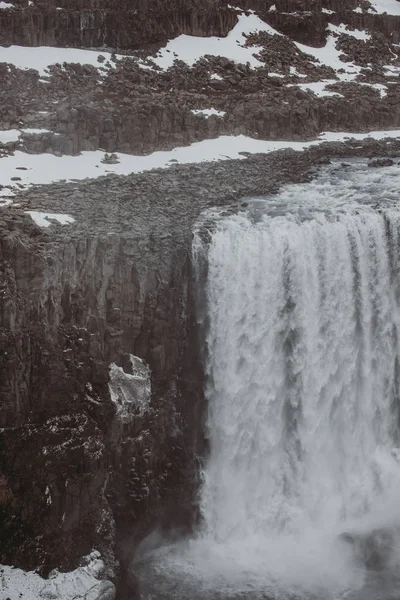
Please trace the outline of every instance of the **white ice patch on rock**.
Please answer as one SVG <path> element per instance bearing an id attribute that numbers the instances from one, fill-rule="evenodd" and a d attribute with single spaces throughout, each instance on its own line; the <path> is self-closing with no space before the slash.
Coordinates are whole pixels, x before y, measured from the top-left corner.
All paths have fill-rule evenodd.
<path id="1" fill-rule="evenodd" d="M 41 227 L 48 228 L 52 223 L 52 221 L 55 221 L 62 225 L 72 224 L 75 220 L 72 216 L 65 214 L 48 213 L 39 211 L 24 211 L 29 214 L 36 224 Z"/>
<path id="2" fill-rule="evenodd" d="M 192 113 L 196 115 L 201 115 L 205 117 L 207 119 L 211 116 L 213 116 L 222 117 L 226 115 L 226 111 L 219 111 L 213 108 L 209 109 L 195 109 L 191 110 Z"/>
<path id="3" fill-rule="evenodd" d="M 224 37 L 196 37 L 183 34 L 168 42 L 165 48 L 161 49 L 154 61 L 160 68 L 167 69 L 172 66 L 175 60 L 180 60 L 192 67 L 200 58 L 206 55 L 225 57 L 234 62 L 244 64 L 249 63 L 251 67 L 256 68 L 264 65 L 254 55 L 261 51 L 263 47 L 245 47 L 247 34 L 258 32 L 266 32 L 272 35 L 282 35 L 255 15 L 238 15 L 238 24 Z"/>
<path id="4" fill-rule="evenodd" d="M 0 9 L 7 9 L 14 8 L 14 5 L 10 3 L 2 1 L 0 3 Z"/>
<path id="5" fill-rule="evenodd" d="M 115 587 L 110 581 L 100 581 L 99 578 L 104 569 L 104 564 L 98 552 L 94 551 L 86 559 L 87 565 L 68 573 L 61 573 L 56 570 L 51 572 L 47 581 L 34 572 L 27 572 L 8 566 L 0 565 L 0 586 L 1 598 L 13 600 L 115 600 Z"/>
<path id="6" fill-rule="evenodd" d="M 109 387 L 111 399 L 117 408 L 117 412 L 121 418 L 127 417 L 133 412 L 145 412 L 149 405 L 151 396 L 151 373 L 147 364 L 142 359 L 130 354 L 130 361 L 132 373 L 126 373 L 123 368 L 118 366 L 114 362 L 110 365 L 109 370 L 110 376 Z"/>

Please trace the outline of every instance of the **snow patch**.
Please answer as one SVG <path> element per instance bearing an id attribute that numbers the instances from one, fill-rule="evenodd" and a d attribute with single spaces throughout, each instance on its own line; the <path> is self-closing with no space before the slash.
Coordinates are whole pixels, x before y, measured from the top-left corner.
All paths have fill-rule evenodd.
<path id="1" fill-rule="evenodd" d="M 386 12 L 389 15 L 395 15 L 400 16 L 400 3 L 396 0 L 369 0 L 372 7 L 372 9 L 369 9 L 368 12 L 373 13 L 377 13 L 382 14 Z"/>
<path id="2" fill-rule="evenodd" d="M 333 35 L 328 35 L 327 41 L 325 47 L 318 48 L 304 45 L 298 42 L 294 42 L 298 49 L 302 52 L 310 55 L 314 57 L 315 61 L 326 66 L 330 67 L 335 71 L 338 78 L 343 81 L 354 81 L 361 71 L 362 67 L 358 66 L 351 62 L 342 62 L 339 58 L 342 52 L 338 51 L 336 47 L 337 38 Z"/>
<path id="3" fill-rule="evenodd" d="M 36 135 L 45 134 L 49 133 L 55 135 L 60 135 L 47 129 L 41 128 L 24 128 L 19 130 L 13 129 L 0 131 L 0 143 L 17 142 L 22 134 L 31 135 Z"/>
<path id="4" fill-rule="evenodd" d="M 75 220 L 72 216 L 65 214 L 61 214 L 49 213 L 37 211 L 24 211 L 29 214 L 36 224 L 41 227 L 46 228 L 50 227 L 53 221 L 55 221 L 62 225 L 72 224 Z"/>
<path id="5" fill-rule="evenodd" d="M 0 580 L 1 598 L 7 598 L 11 600 L 39 600 L 43 599 L 62 600 L 74 600 L 81 598 L 96 600 L 108 590 L 115 593 L 115 587 L 109 581 L 100 581 L 99 577 L 104 570 L 104 564 L 98 552 L 94 551 L 85 559 L 87 565 L 68 573 L 61 573 L 55 570 L 50 573 L 48 581 L 44 579 L 34 572 L 27 572 L 8 566 L 0 565 Z"/>
<path id="6" fill-rule="evenodd" d="M 207 119 L 211 116 L 223 117 L 226 115 L 226 111 L 219 111 L 213 108 L 209 109 L 195 109 L 191 110 L 192 113 L 196 115 L 202 115 Z"/>
<path id="7" fill-rule="evenodd" d="M 20 135 L 20 131 L 15 129 L 9 129 L 11 130 L 6 130 L 0 131 L 0 143 L 6 144 L 4 143 L 14 142 L 18 141 Z"/>
<path id="8" fill-rule="evenodd" d="M 129 355 L 130 362 L 132 373 L 126 373 L 123 368 L 118 366 L 114 362 L 110 365 L 109 370 L 110 376 L 109 387 L 111 399 L 116 406 L 117 412 L 122 418 L 126 418 L 134 411 L 144 412 L 149 406 L 151 395 L 151 381 L 150 377 L 151 373 L 149 368 L 143 360 L 133 355 Z"/>
<path id="9" fill-rule="evenodd" d="M 335 34 L 339 35 L 344 34 L 355 38 L 359 40 L 366 41 L 371 39 L 371 35 L 364 30 L 359 30 L 355 29 L 355 30 L 348 29 L 347 25 L 341 24 L 337 26 L 330 23 L 328 26 L 328 30 Z"/>
<path id="10" fill-rule="evenodd" d="M 14 6 L 13 4 L 2 1 L 0 1 L 0 9 L 7 9 L 14 8 Z"/>
<path id="11" fill-rule="evenodd" d="M 249 64 L 254 68 L 260 67 L 264 64 L 254 56 L 261 51 L 263 47 L 245 47 L 246 36 L 252 33 L 262 31 L 274 35 L 282 35 L 255 15 L 238 15 L 238 23 L 224 38 L 218 37 L 196 37 L 183 34 L 168 42 L 165 48 L 161 49 L 157 57 L 152 60 L 162 69 L 167 69 L 171 67 L 175 60 L 180 60 L 192 67 L 201 57 L 207 55 L 224 57 L 236 63 Z"/>
<path id="12" fill-rule="evenodd" d="M 38 184 L 46 184 L 62 180 L 82 180 L 88 178 L 95 178 L 109 174 L 127 175 L 159 168 L 168 168 L 173 162 L 187 164 L 234 159 L 246 159 L 245 154 L 268 153 L 287 148 L 291 148 L 299 151 L 326 141 L 338 142 L 351 138 L 362 140 L 366 138 L 380 139 L 400 137 L 400 130 L 384 130 L 367 133 L 329 132 L 322 133 L 316 140 L 304 142 L 254 139 L 243 135 L 233 136 L 223 136 L 194 143 L 188 146 L 176 148 L 170 151 L 158 151 L 146 156 L 138 156 L 118 153 L 119 164 L 105 164 L 101 162 L 104 157 L 104 151 L 86 151 L 77 156 L 68 156 L 56 157 L 50 154 L 27 154 L 16 150 L 13 155 L 2 158 L 0 173 L 0 186 L 15 186 L 11 178 L 17 174 L 20 178 L 19 182 L 25 185 Z M 15 170 L 25 166 L 27 170 Z"/>
<path id="13" fill-rule="evenodd" d="M 326 86 L 333 84 L 338 82 L 335 80 L 323 80 L 319 82 L 308 83 L 302 84 L 293 84 L 289 87 L 298 87 L 305 91 L 310 91 L 318 97 L 343 97 L 343 95 L 337 92 L 326 90 Z"/>
<path id="14" fill-rule="evenodd" d="M 376 84 L 368 83 L 363 83 L 357 82 L 358 84 L 367 86 L 378 90 L 380 94 L 380 97 L 383 98 L 387 96 L 387 86 L 382 84 L 374 83 Z"/>
<path id="15" fill-rule="evenodd" d="M 0 196 L 0 208 L 4 208 L 13 205 L 13 200 L 9 198 L 3 199 L 1 199 L 1 193 Z"/>
<path id="16" fill-rule="evenodd" d="M 400 67 L 398 66 L 392 65 L 388 65 L 383 67 L 386 72 L 386 76 L 394 76 L 399 77 L 400 75 Z"/>
<path id="17" fill-rule="evenodd" d="M 97 59 L 99 55 L 103 55 L 107 62 L 111 60 L 111 53 L 107 52 L 102 52 L 72 48 L 64 48 L 44 46 L 34 47 L 13 46 L 5 47 L 0 46 L 0 62 L 10 63 L 20 69 L 33 69 L 39 72 L 40 76 L 44 77 L 49 75 L 47 67 L 59 63 L 77 63 L 83 65 L 88 64 L 97 68 L 102 67 L 106 67 L 105 63 L 99 63 Z M 123 55 L 115 55 L 118 60 L 129 58 Z"/>
<path id="18" fill-rule="evenodd" d="M 299 73 L 295 67 L 291 66 L 290 67 L 290 75 L 293 75 L 302 78 L 307 78 L 307 75 L 305 74 Z"/>
<path id="19" fill-rule="evenodd" d="M 19 130 L 25 134 L 32 135 L 37 135 L 47 133 L 53 133 L 53 132 L 47 129 L 35 128 L 25 128 L 23 129 Z M 57 135 L 59 134 L 54 134 Z"/>

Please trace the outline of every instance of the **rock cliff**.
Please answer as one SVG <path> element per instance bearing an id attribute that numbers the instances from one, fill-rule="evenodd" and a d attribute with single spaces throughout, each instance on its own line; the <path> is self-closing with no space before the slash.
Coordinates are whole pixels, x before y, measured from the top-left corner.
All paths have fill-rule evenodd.
<path id="1" fill-rule="evenodd" d="M 191 311 L 188 284 L 188 249 L 171 243 L 170 233 L 155 239 L 151 226 L 143 227 L 141 234 L 104 232 L 48 235 L 32 224 L 29 218 L 6 218 L 2 224 L 1 255 L 2 282 L 0 367 L 2 375 L 0 392 L 1 420 L 1 530 L 3 539 L 0 561 L 46 572 L 55 566 L 67 569 L 76 566 L 75 561 L 95 548 L 114 565 L 110 551 L 115 541 L 115 521 L 121 530 L 117 533 L 119 541 L 127 530 L 131 544 L 157 522 L 161 524 L 171 507 L 171 488 L 179 486 L 181 473 L 190 468 L 195 445 L 183 443 L 191 412 L 196 409 L 196 396 L 201 400 L 201 386 L 196 382 L 184 424 L 179 409 L 189 382 L 179 375 L 184 366 Z M 132 353 L 145 358 L 152 372 L 152 403 L 146 409 L 133 405 L 129 413 L 121 416 L 109 393 L 109 365 L 115 362 L 127 369 L 126 353 Z M 181 491 L 182 511 L 190 511 L 191 492 L 189 481 L 186 504 Z M 196 369 L 193 363 L 190 377 L 195 377 Z M 190 518 L 183 516 L 182 520 L 186 526 Z"/>

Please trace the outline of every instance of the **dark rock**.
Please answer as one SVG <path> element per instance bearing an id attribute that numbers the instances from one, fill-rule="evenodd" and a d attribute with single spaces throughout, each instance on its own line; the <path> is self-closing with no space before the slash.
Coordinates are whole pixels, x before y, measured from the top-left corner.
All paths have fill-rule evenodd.
<path id="1" fill-rule="evenodd" d="M 394 161 L 392 159 L 388 158 L 383 158 L 385 159 L 376 159 L 368 163 L 368 167 L 376 168 L 383 167 L 393 166 L 394 165 Z"/>

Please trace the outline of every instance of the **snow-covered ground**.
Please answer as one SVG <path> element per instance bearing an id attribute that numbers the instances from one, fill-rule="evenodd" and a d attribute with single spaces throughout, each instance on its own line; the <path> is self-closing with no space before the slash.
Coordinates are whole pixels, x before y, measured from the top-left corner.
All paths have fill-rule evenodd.
<path id="1" fill-rule="evenodd" d="M 101 162 L 104 156 L 102 151 L 83 152 L 78 156 L 69 156 L 57 157 L 51 154 L 28 154 L 18 151 L 11 155 L 1 159 L 0 184 L 4 186 L 17 186 L 12 177 L 20 177 L 18 183 L 26 185 L 37 184 L 46 184 L 63 180 L 82 180 L 86 178 L 96 178 L 111 173 L 125 175 L 161 168 L 167 168 L 174 163 L 186 164 L 233 159 L 245 159 L 247 154 L 266 153 L 288 148 L 300 151 L 327 141 L 342 141 L 352 138 L 356 140 L 371 138 L 378 140 L 386 138 L 400 138 L 400 130 L 389 130 L 385 131 L 373 131 L 369 133 L 327 132 L 321 134 L 317 139 L 305 142 L 257 140 L 243 135 L 235 136 L 224 136 L 195 143 L 185 147 L 179 147 L 169 151 L 159 151 L 146 156 L 138 156 L 118 153 L 119 164 L 105 164 Z M 2 194 L 4 198 L 0 205 L 6 205 L 8 192 L 3 189 Z M 22 167 L 28 170 L 20 170 Z"/>
<path id="2" fill-rule="evenodd" d="M 105 568 L 98 552 L 94 551 L 88 558 L 88 564 L 69 573 L 52 572 L 47 581 L 34 572 L 27 572 L 8 566 L 0 565 L 0 600 L 81 600 L 100 600 L 102 594 L 109 590 L 111 598 L 111 592 L 116 590 L 112 583 L 104 581 L 99 581 L 98 577 Z"/>
<path id="3" fill-rule="evenodd" d="M 330 67 L 335 71 L 338 78 L 343 81 L 354 81 L 361 71 L 361 67 L 351 62 L 344 62 L 340 60 L 341 51 L 337 50 L 336 45 L 337 38 L 336 35 L 336 31 L 327 36 L 327 41 L 325 46 L 320 48 L 311 47 L 297 42 L 294 43 L 300 51 L 314 57 L 315 62 L 325 66 Z"/>
<path id="4" fill-rule="evenodd" d="M 46 133 L 53 133 L 53 135 L 59 135 L 47 129 L 31 128 L 24 128 L 22 129 L 0 130 L 0 143 L 16 142 L 20 138 L 22 134 L 34 135 L 38 135 Z"/>
<path id="5" fill-rule="evenodd" d="M 66 214 L 54 213 L 49 213 L 38 211 L 26 211 L 26 213 L 30 215 L 34 222 L 41 227 L 47 228 L 51 225 L 52 221 L 55 221 L 62 225 L 72 224 L 76 220 L 71 216 Z"/>
<path id="6" fill-rule="evenodd" d="M 319 97 L 344 97 L 340 93 L 327 90 L 326 87 L 327 85 L 331 85 L 338 82 L 335 80 L 322 80 L 318 82 L 307 83 L 303 84 L 291 84 L 292 87 L 298 87 L 305 91 L 310 91 Z"/>
<path id="7" fill-rule="evenodd" d="M 8 130 L 0 131 L 0 143 L 16 142 L 19 138 L 21 134 L 22 133 L 18 130 L 14 129 L 12 129 Z"/>
<path id="8" fill-rule="evenodd" d="M 246 39 L 246 35 L 255 32 L 264 31 L 271 34 L 282 35 L 255 15 L 251 14 L 249 15 L 239 15 L 237 25 L 228 33 L 227 37 L 198 37 L 186 35 L 181 35 L 167 43 L 165 47 L 161 49 L 154 61 L 160 68 L 167 69 L 172 66 L 175 60 L 181 60 L 190 66 L 194 64 L 202 57 L 206 55 L 226 57 L 234 62 L 244 64 L 249 63 L 252 68 L 259 67 L 263 65 L 254 55 L 261 51 L 262 47 L 245 47 Z"/>
<path id="9" fill-rule="evenodd" d="M 169 41 L 153 60 L 156 65 L 164 70 L 170 68 L 176 59 L 192 66 L 205 55 L 225 57 L 237 63 L 247 64 L 256 69 L 265 65 L 257 56 L 263 49 L 258 46 L 246 47 L 247 37 L 250 33 L 265 32 L 271 35 L 282 36 L 282 34 L 254 14 L 238 14 L 238 22 L 226 37 L 201 37 L 181 35 Z M 0 47 L 0 62 L 4 61 L 22 69 L 37 69 L 44 83 L 49 75 L 48 65 L 71 63 L 88 64 L 101 69 L 114 64 L 111 60 L 111 53 L 71 48 L 37 47 L 28 47 L 16 46 Z M 342 53 L 336 47 L 338 36 L 344 33 L 360 41 L 368 41 L 372 35 L 364 30 L 351 30 L 346 26 L 329 24 L 327 30 L 327 41 L 324 47 L 317 48 L 294 42 L 300 52 L 310 55 L 313 64 L 331 67 L 340 81 L 354 81 L 361 72 L 361 67 L 353 63 L 340 60 Z M 391 14 L 400 14 L 400 3 L 396 0 L 374 0 L 372 4 L 379 13 L 385 10 Z M 148 63 L 136 58 L 116 55 L 117 60 L 129 58 L 136 61 L 145 69 L 153 69 Z M 314 90 L 318 96 L 333 95 L 323 89 Z M 293 66 L 290 73 L 303 77 L 307 75 L 297 72 Z M 219 74 L 210 74 L 211 79 L 222 79 Z M 99 55 L 104 56 L 105 62 L 100 63 L 98 59 Z M 278 73 L 271 73 L 272 76 L 283 76 Z"/>
<path id="10" fill-rule="evenodd" d="M 20 46 L 12 45 L 14 46 L 4 47 L 0 46 L 0 62 L 4 62 L 12 64 L 18 68 L 23 69 L 33 69 L 39 72 L 42 78 L 49 75 L 47 68 L 49 65 L 68 63 L 88 64 L 98 68 L 107 66 L 106 62 L 111 60 L 112 53 L 72 48 L 59 48 L 47 46 L 29 47 Z M 99 55 L 105 57 L 105 62 L 101 63 L 98 60 Z M 118 60 L 125 58 L 127 56 L 120 55 L 115 55 Z M 111 66 L 116 63 L 110 62 Z"/>
<path id="11" fill-rule="evenodd" d="M 282 36 L 282 34 L 253 14 L 246 15 L 242 14 L 238 16 L 238 22 L 225 38 L 213 37 L 200 37 L 181 35 L 174 39 L 169 41 L 165 47 L 161 49 L 154 61 L 160 68 L 167 69 L 172 66 L 175 60 L 180 60 L 192 67 L 199 59 L 207 55 L 225 57 L 237 63 L 249 64 L 253 69 L 264 65 L 256 56 L 263 49 L 257 46 L 245 47 L 248 34 L 259 32 L 267 32 L 268 34 Z M 339 79 L 343 81 L 353 81 L 361 71 L 361 67 L 351 62 L 344 62 L 340 60 L 341 51 L 337 50 L 336 43 L 339 35 L 345 34 L 362 41 L 367 41 L 371 38 L 370 34 L 363 30 L 351 30 L 342 24 L 338 26 L 329 23 L 327 41 L 325 47 L 317 48 L 295 42 L 298 50 L 312 56 L 315 63 L 328 66 L 334 69 Z M 388 2 L 397 0 L 385 0 Z"/>
<path id="12" fill-rule="evenodd" d="M 400 3 L 396 0 L 369 0 L 374 10 L 378 13 L 383 13 L 385 12 L 390 15 L 400 15 Z M 373 12 L 370 8 L 369 12 Z"/>

